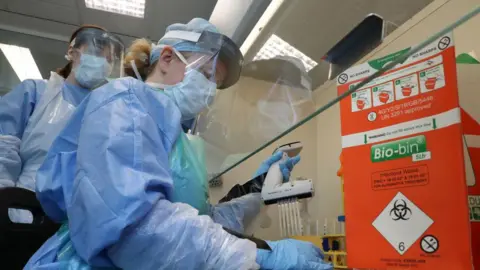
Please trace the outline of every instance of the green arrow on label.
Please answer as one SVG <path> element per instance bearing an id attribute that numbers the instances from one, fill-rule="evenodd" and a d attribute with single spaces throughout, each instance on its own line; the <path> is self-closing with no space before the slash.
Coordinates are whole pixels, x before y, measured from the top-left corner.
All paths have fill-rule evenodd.
<path id="1" fill-rule="evenodd" d="M 437 128 L 436 124 L 436 120 L 437 119 L 433 118 L 433 129 L 436 129 Z"/>
<path id="2" fill-rule="evenodd" d="M 398 57 L 402 56 L 410 50 L 410 47 L 397 52 L 396 52 L 381 58 L 370 61 L 368 63 L 371 67 L 378 70 L 385 66 L 387 63 L 395 61 Z"/>
<path id="3" fill-rule="evenodd" d="M 463 54 L 458 55 L 456 59 L 456 63 L 459 64 L 480 64 L 480 62 L 476 59 L 470 55 L 465 53 L 461 53 Z"/>

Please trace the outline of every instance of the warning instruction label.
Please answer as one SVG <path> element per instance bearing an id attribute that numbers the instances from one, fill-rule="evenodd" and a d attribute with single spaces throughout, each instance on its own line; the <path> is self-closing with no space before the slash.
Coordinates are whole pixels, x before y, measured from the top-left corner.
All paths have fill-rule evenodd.
<path id="1" fill-rule="evenodd" d="M 470 211 L 470 221 L 475 222 L 480 222 L 480 196 L 468 196 Z"/>
<path id="2" fill-rule="evenodd" d="M 429 179 L 428 168 L 426 165 L 421 165 L 419 166 L 411 167 L 389 170 L 388 171 L 376 172 L 372 174 L 372 189 L 376 190 L 395 189 L 405 187 L 418 186 L 425 185 L 429 183 Z"/>
<path id="3" fill-rule="evenodd" d="M 387 267 L 395 267 L 412 268 L 416 268 L 420 265 L 422 265 L 426 263 L 425 259 L 413 259 L 415 258 L 407 259 L 406 259 L 386 258 L 381 258 L 381 261 L 385 263 Z"/>
<path id="4" fill-rule="evenodd" d="M 472 255 L 472 237 L 470 227 L 480 226 L 480 194 L 472 187 L 467 190 L 464 155 L 475 157 L 465 137 L 465 113 L 460 109 L 455 48 L 453 46 L 453 33 L 447 33 L 400 64 L 365 84 L 361 83 L 372 74 L 377 74 L 385 64 L 405 55 L 411 48 L 349 68 L 339 75 L 337 88 L 339 97 L 346 95 L 340 102 L 341 132 L 342 137 L 341 170 L 343 181 L 345 214 L 349 220 L 345 225 L 345 234 L 353 236 L 346 239 L 349 267 L 361 269 L 444 270 L 473 270 Z M 469 206 L 465 202 L 468 191 L 474 192 L 469 199 Z M 474 82 L 464 83 L 465 88 L 477 86 Z M 373 251 L 365 247 L 366 243 L 375 247 Z M 468 147 L 463 148 L 461 141 L 466 141 Z M 477 134 L 472 128 L 468 135 Z M 467 218 L 470 210 L 471 223 Z"/>

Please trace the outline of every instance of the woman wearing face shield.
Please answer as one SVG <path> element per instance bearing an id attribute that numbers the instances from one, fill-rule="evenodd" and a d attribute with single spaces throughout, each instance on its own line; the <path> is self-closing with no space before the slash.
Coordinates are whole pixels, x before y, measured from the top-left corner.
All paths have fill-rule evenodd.
<path id="1" fill-rule="evenodd" d="M 56 72 L 52 72 L 48 81 L 40 80 L 26 80 L 22 82 L 0 100 L 0 187 L 16 186 L 31 190 L 35 190 L 35 177 L 38 169 L 42 163 L 52 142 L 69 119 L 75 109 L 93 88 L 105 82 L 106 77 L 110 75 L 111 67 L 115 52 L 114 48 L 122 45 L 116 40 L 111 39 L 106 30 L 97 26 L 87 25 L 79 28 L 72 34 L 66 56 L 68 64 Z M 14 222 L 25 223 L 31 223 L 34 219 L 29 211 L 11 209 L 9 213 L 10 217 Z"/>
<path id="2" fill-rule="evenodd" d="M 203 19 L 194 19 L 187 24 L 176 24 L 169 26 L 163 38 L 153 47 L 143 41 L 135 42 L 126 57 L 127 74 L 135 74 L 138 79 L 130 77 L 115 80 L 97 89 L 81 104 L 53 144 L 37 176 L 37 196 L 49 217 L 63 224 L 58 233 L 51 237 L 30 260 L 25 269 L 94 269 L 104 267 L 127 269 L 259 269 L 332 269 L 330 265 L 322 264 L 321 251 L 309 243 L 292 240 L 268 241 L 271 251 L 257 249 L 253 242 L 235 237 L 227 232 L 211 218 L 211 207 L 208 203 L 208 192 L 205 169 L 200 166 L 195 151 L 181 128 L 181 122 L 192 118 L 212 103 L 217 88 L 226 88 L 238 80 L 242 56 L 237 46 L 228 38 L 218 33 L 215 27 Z"/>

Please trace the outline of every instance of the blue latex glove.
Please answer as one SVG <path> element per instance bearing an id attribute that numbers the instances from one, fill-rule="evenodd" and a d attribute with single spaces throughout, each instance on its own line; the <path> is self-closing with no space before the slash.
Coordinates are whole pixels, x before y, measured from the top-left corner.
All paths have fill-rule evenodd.
<path id="1" fill-rule="evenodd" d="M 272 251 L 257 249 L 257 255 L 256 262 L 260 265 L 261 269 L 269 269 L 282 270 L 293 269 L 316 270 L 329 270 L 334 268 L 331 264 L 323 262 L 323 255 L 320 249 L 315 246 L 311 243 L 307 242 L 290 239 L 284 239 L 286 240 L 274 241 L 267 241 L 268 245 L 271 247 Z"/>
<path id="2" fill-rule="evenodd" d="M 291 171 L 292 171 L 294 166 L 300 161 L 300 156 L 298 155 L 292 158 L 289 157 L 283 161 L 279 164 L 281 172 L 282 172 L 284 182 L 288 182 L 290 177 Z M 254 175 L 254 177 L 256 177 L 267 172 L 272 164 L 282 159 L 283 153 L 282 151 L 279 151 L 273 154 L 273 155 L 263 162 L 261 164 L 259 168 Z"/>

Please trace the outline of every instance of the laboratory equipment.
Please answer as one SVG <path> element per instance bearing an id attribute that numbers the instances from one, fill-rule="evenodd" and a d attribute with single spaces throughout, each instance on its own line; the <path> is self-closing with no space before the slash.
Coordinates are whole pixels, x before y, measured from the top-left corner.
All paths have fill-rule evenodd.
<path id="1" fill-rule="evenodd" d="M 324 230 L 322 238 L 322 248 L 324 252 L 325 256 L 324 261 L 332 263 L 335 269 L 348 269 L 347 260 L 346 242 L 345 227 L 345 216 L 342 214 L 336 218 L 329 223 L 329 219 L 325 217 L 324 224 Z M 337 172 L 337 176 L 341 178 L 340 179 L 342 183 L 342 202 L 341 209 L 343 213 L 343 156 L 344 155 L 340 155 L 340 167 Z"/>
<path id="2" fill-rule="evenodd" d="M 332 243 L 332 250 L 334 251 L 338 251 L 340 248 L 340 242 L 337 240 L 333 240 Z"/>
<path id="3" fill-rule="evenodd" d="M 293 235 L 301 235 L 303 230 L 302 222 L 300 212 L 300 204 L 299 199 L 313 197 L 314 191 L 312 179 L 301 178 L 295 179 L 291 179 L 287 182 L 283 183 L 283 177 L 279 165 L 280 161 L 273 164 L 268 171 L 267 175 L 263 184 L 261 195 L 262 199 L 266 205 L 274 204 L 277 203 L 279 213 L 280 229 L 280 233 L 282 237 Z M 302 150 L 303 146 L 300 141 L 283 145 L 276 149 L 275 152 L 280 151 L 284 153 L 283 159 L 296 156 Z"/>
<path id="4" fill-rule="evenodd" d="M 322 247 L 324 252 L 326 252 L 330 251 L 329 243 L 328 238 L 323 238 L 322 243 Z"/>
<path id="5" fill-rule="evenodd" d="M 280 161 L 271 166 L 268 172 L 262 188 L 262 198 L 266 205 L 273 204 L 280 202 L 283 204 L 290 202 L 294 203 L 298 199 L 313 197 L 314 191 L 312 179 L 302 178 L 298 178 L 285 183 L 282 180 L 282 174 L 279 165 Z M 296 156 L 302 150 L 303 146 L 300 142 L 295 142 L 280 146 L 275 152 L 280 151 L 284 152 L 284 158 L 289 156 L 292 157 Z"/>
<path id="6" fill-rule="evenodd" d="M 342 231 L 344 231 L 340 225 L 340 234 L 337 228 L 338 223 L 343 223 L 336 219 L 330 219 L 326 218 L 324 225 L 324 233 L 322 237 L 322 247 L 325 257 L 324 261 L 332 263 L 335 269 L 347 269 L 347 255 L 345 243 L 346 238 Z"/>

